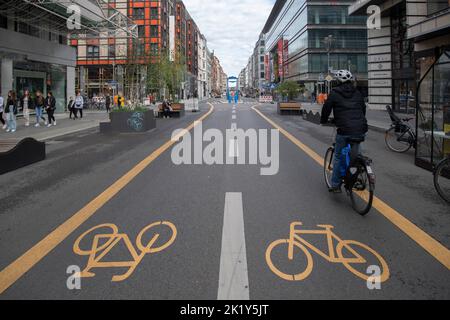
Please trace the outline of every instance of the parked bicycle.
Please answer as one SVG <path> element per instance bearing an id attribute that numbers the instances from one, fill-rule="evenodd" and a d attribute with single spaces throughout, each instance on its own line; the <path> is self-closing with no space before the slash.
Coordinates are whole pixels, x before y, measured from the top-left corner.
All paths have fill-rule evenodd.
<path id="1" fill-rule="evenodd" d="M 440 162 L 434 169 L 434 182 L 435 188 L 442 199 L 443 199 L 450 204 L 450 156 Z"/>
<path id="2" fill-rule="evenodd" d="M 372 161 L 371 159 L 360 154 L 359 153 L 359 146 L 365 139 L 349 139 L 347 147 L 343 149 L 343 156 L 346 159 L 344 168 L 341 168 L 342 178 L 342 182 L 348 195 L 351 199 L 353 209 L 358 213 L 363 216 L 370 212 L 373 201 L 375 186 L 375 175 L 371 167 Z M 324 161 L 324 177 L 329 190 L 332 186 L 332 177 L 335 153 L 335 143 L 332 144 L 334 145 L 327 150 Z"/>
<path id="3" fill-rule="evenodd" d="M 387 130 L 385 136 L 385 141 L 387 146 L 391 151 L 399 153 L 404 153 L 408 151 L 412 148 L 416 148 L 416 143 L 417 139 L 416 135 L 414 131 L 409 124 L 410 121 L 415 119 L 413 118 L 404 118 L 402 119 L 397 116 L 389 105 L 385 107 L 392 121 L 391 128 Z"/>

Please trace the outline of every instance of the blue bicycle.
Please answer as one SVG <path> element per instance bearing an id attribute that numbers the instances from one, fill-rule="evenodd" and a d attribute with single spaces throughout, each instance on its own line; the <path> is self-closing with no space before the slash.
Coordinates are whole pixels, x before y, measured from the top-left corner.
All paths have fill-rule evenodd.
<path id="1" fill-rule="evenodd" d="M 371 166 L 372 160 L 358 153 L 359 146 L 365 139 L 349 139 L 347 147 L 343 149 L 343 153 L 342 156 L 346 158 L 345 167 L 341 168 L 342 183 L 351 199 L 353 209 L 361 215 L 366 215 L 371 210 L 373 201 L 375 186 L 375 175 Z M 332 186 L 332 176 L 335 152 L 335 144 L 327 150 L 324 161 L 324 175 L 327 186 L 330 190 Z"/>

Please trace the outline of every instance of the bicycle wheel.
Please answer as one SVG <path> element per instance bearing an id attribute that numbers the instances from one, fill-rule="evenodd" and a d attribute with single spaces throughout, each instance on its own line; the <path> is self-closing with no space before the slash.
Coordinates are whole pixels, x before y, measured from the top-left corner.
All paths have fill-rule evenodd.
<path id="1" fill-rule="evenodd" d="M 329 189 L 332 188 L 332 179 L 333 169 L 334 153 L 335 149 L 331 146 L 327 151 L 325 156 L 324 163 L 324 176 L 326 184 Z"/>
<path id="2" fill-rule="evenodd" d="M 296 247 L 302 251 L 306 257 L 307 263 L 305 270 L 299 273 L 295 274 L 289 274 L 282 271 L 275 266 L 272 260 L 272 252 L 275 247 L 282 245 L 286 245 L 286 249 L 284 251 L 288 257 L 288 253 L 289 239 L 281 239 L 275 241 L 270 244 L 266 251 L 266 261 L 271 271 L 281 278 L 288 281 L 300 281 L 305 279 L 309 276 L 312 271 L 313 267 L 313 261 L 311 253 L 300 243 L 294 242 L 294 248 Z"/>
<path id="3" fill-rule="evenodd" d="M 390 275 L 389 267 L 383 257 L 374 250 L 368 246 L 362 243 L 356 241 L 350 240 L 344 240 L 339 242 L 336 248 L 336 252 L 343 265 L 351 272 L 355 275 L 364 280 L 367 281 L 372 275 L 367 274 L 367 268 L 370 266 L 377 266 L 380 268 L 379 281 L 384 282 L 389 279 Z M 362 251 L 361 248 L 365 251 L 370 253 L 374 257 L 370 260 L 360 255 L 358 251 Z M 352 256 L 349 258 L 344 257 L 343 249 L 345 248 L 347 252 L 350 252 Z M 354 259 L 355 253 L 359 259 Z M 356 268 L 358 264 L 360 267 Z M 360 247 L 357 249 L 354 247 Z"/>
<path id="4" fill-rule="evenodd" d="M 399 153 L 404 153 L 411 149 L 412 145 L 412 141 L 414 140 L 409 130 L 405 132 L 406 131 L 400 132 L 395 132 L 397 131 L 396 127 L 393 127 L 386 131 L 385 138 L 385 142 L 387 146 L 391 151 Z"/>
<path id="5" fill-rule="evenodd" d="M 350 190 L 350 196 L 352 204 L 353 209 L 358 213 L 363 216 L 367 214 L 371 210 L 373 201 L 374 191 L 374 186 L 366 166 L 359 165 L 358 170 L 358 175 L 356 181 Z"/>
<path id="6" fill-rule="evenodd" d="M 434 173 L 434 184 L 436 189 L 438 193 L 446 202 L 450 203 L 450 159 L 445 159 L 447 160 L 442 161 L 437 167 Z"/>

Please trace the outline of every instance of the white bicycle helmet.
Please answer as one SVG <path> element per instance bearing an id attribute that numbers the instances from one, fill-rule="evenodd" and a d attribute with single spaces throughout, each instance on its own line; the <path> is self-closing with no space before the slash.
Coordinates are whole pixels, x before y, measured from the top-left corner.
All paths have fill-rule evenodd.
<path id="1" fill-rule="evenodd" d="M 342 83 L 353 80 L 353 76 L 351 72 L 347 70 L 338 70 L 335 75 L 338 81 Z"/>

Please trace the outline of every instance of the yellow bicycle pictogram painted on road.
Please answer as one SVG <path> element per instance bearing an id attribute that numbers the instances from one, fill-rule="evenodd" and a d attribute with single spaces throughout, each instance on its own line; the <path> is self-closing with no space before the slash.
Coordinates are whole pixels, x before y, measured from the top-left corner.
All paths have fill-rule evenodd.
<path id="1" fill-rule="evenodd" d="M 293 281 L 300 281 L 306 279 L 311 273 L 313 269 L 313 259 L 310 250 L 312 250 L 331 263 L 342 263 L 351 273 L 366 281 L 372 276 L 355 269 L 365 264 L 370 265 L 377 265 L 380 269 L 379 281 L 384 282 L 389 279 L 390 274 L 388 266 L 385 260 L 376 251 L 364 244 L 353 240 L 343 240 L 336 235 L 332 230 L 334 227 L 330 225 L 318 225 L 317 227 L 324 230 L 301 230 L 296 228 L 303 225 L 301 222 L 293 222 L 290 227 L 290 234 L 289 239 L 282 239 L 272 242 L 266 250 L 266 261 L 271 271 L 284 280 Z M 272 253 L 275 247 L 287 245 L 287 255 L 290 262 L 294 259 L 294 248 L 296 247 L 302 251 L 306 257 L 307 265 L 303 271 L 296 274 L 291 274 L 285 273 L 275 266 L 272 260 Z M 300 236 L 302 235 L 325 235 L 327 240 L 328 254 L 322 251 Z M 378 262 L 378 264 L 368 262 L 361 254 L 357 252 L 358 248 L 371 253 Z M 348 252 L 352 257 L 343 257 Z"/>
<path id="2" fill-rule="evenodd" d="M 88 230 L 79 237 L 74 244 L 73 249 L 76 254 L 83 256 L 90 256 L 86 268 L 78 275 L 82 278 L 88 278 L 93 277 L 96 275 L 90 270 L 94 268 L 128 268 L 128 271 L 122 275 L 117 275 L 112 278 L 112 282 L 118 282 L 126 280 L 135 270 L 146 254 L 152 254 L 160 252 L 166 249 L 174 243 L 177 235 L 177 230 L 174 224 L 165 221 L 153 223 L 149 225 L 142 230 L 137 237 L 136 242 L 137 249 L 140 251 L 140 255 L 136 250 L 127 234 L 120 234 L 117 226 L 113 224 L 105 224 L 99 225 Z M 162 245 L 158 247 L 153 247 L 161 235 L 157 232 L 145 246 L 143 243 L 143 238 L 149 231 L 160 226 L 164 226 L 169 228 L 171 233 L 170 239 Z M 133 260 L 125 261 L 117 261 L 113 262 L 107 261 L 102 261 L 118 243 L 123 243 L 131 256 Z M 99 231 L 103 229 L 109 229 L 110 231 L 97 234 L 93 237 L 91 249 L 81 250 L 81 242 L 96 231 Z"/>

